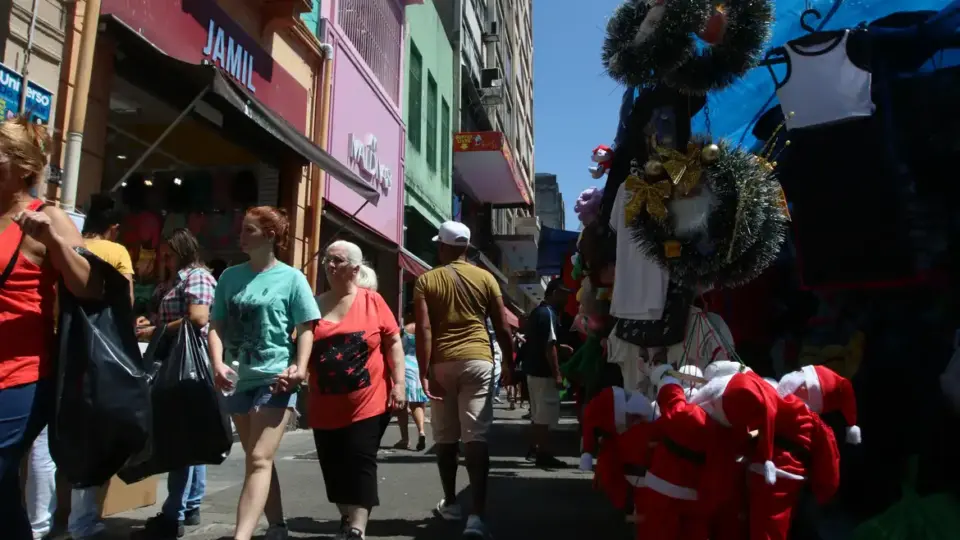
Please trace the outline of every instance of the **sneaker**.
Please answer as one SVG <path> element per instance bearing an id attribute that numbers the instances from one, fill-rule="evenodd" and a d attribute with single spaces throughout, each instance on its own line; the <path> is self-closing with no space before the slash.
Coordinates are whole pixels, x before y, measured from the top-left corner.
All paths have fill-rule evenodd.
<path id="1" fill-rule="evenodd" d="M 470 515 L 467 520 L 467 522 L 462 534 L 462 538 L 479 539 L 487 539 L 488 537 L 486 526 L 478 515 Z"/>
<path id="2" fill-rule="evenodd" d="M 551 455 L 543 453 L 538 453 L 536 457 L 535 464 L 538 467 L 546 469 L 562 469 L 567 467 L 566 463 L 563 462 Z"/>
<path id="3" fill-rule="evenodd" d="M 537 450 L 535 446 L 530 446 L 524 458 L 528 461 L 535 461 L 537 457 Z"/>
<path id="4" fill-rule="evenodd" d="M 516 403 L 514 402 L 510 402 L 509 405 L 509 410 L 514 411 L 512 410 L 516 410 Z"/>
<path id="5" fill-rule="evenodd" d="M 435 514 L 439 517 L 447 521 L 459 521 L 462 517 L 462 511 L 460 505 L 456 502 L 449 504 L 446 503 L 445 499 L 442 499 L 437 505 L 434 510 Z"/>
<path id="6" fill-rule="evenodd" d="M 426 438 L 424 434 L 420 434 L 422 435 L 419 435 L 418 440 L 416 447 L 416 451 L 424 451 L 426 447 Z"/>
<path id="7" fill-rule="evenodd" d="M 410 450 L 410 448 L 409 441 L 401 440 L 391 447 L 396 450 Z"/>
<path id="8" fill-rule="evenodd" d="M 184 536 L 185 530 L 183 522 L 170 519 L 161 513 L 153 517 L 148 519 L 145 523 L 143 531 L 143 537 L 153 540 L 174 540 Z"/>
<path id="9" fill-rule="evenodd" d="M 500 397 L 494 397 L 493 399 L 494 403 L 498 404 L 502 404 L 502 401 Z"/>
<path id="10" fill-rule="evenodd" d="M 277 524 L 275 525 L 270 525 L 266 531 L 264 536 L 264 540 L 287 540 L 289 535 L 288 530 L 286 524 Z"/>
<path id="11" fill-rule="evenodd" d="M 185 512 L 183 524 L 190 527 L 197 526 L 201 524 L 201 520 L 200 513 L 199 509 L 189 511 Z"/>
<path id="12" fill-rule="evenodd" d="M 356 528 L 351 528 L 346 531 L 344 536 L 344 540 L 364 540 L 364 535 L 360 530 Z"/>

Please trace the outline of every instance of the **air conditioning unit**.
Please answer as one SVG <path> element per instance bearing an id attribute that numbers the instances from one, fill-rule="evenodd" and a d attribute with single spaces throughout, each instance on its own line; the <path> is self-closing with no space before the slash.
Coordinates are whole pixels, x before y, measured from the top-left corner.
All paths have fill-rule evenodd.
<path id="1" fill-rule="evenodd" d="M 502 86 L 503 76 L 502 70 L 498 67 L 491 68 L 486 68 L 481 70 L 480 85 L 480 89 L 499 88 Z"/>
<path id="2" fill-rule="evenodd" d="M 486 88 L 481 90 L 481 103 L 485 106 L 493 106 L 500 105 L 504 102 L 503 90 L 503 86 L 498 87 Z"/>
<path id="3" fill-rule="evenodd" d="M 485 43 L 495 43 L 500 41 L 500 25 L 499 21 L 494 20 L 488 22 L 485 30 L 482 34 L 482 41 Z"/>

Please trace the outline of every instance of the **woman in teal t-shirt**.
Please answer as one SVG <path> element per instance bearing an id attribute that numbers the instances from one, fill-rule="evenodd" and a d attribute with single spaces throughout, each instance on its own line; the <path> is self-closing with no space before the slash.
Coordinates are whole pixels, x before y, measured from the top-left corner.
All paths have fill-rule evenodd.
<path id="1" fill-rule="evenodd" d="M 269 525 L 265 540 L 284 540 L 288 537 L 279 496 L 280 490 L 273 459 L 291 415 L 295 414 L 298 387 L 304 379 L 313 344 L 313 325 L 321 316 L 309 284 L 301 272 L 275 259 L 275 250 L 286 248 L 290 225 L 283 211 L 272 207 L 254 207 L 244 217 L 240 238 L 241 249 L 250 257 L 249 262 L 227 268 L 221 276 L 214 299 L 209 336 L 210 357 L 218 387 L 234 393 L 224 400 L 237 429 L 247 460 L 247 473 L 238 505 L 238 515 L 234 539 L 250 540 L 262 513 L 266 513 Z M 296 330 L 296 341 L 290 338 Z"/>

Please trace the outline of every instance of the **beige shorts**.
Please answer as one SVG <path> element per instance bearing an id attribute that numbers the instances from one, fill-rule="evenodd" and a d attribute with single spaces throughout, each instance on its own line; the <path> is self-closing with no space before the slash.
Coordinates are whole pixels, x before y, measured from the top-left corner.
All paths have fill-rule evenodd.
<path id="1" fill-rule="evenodd" d="M 437 384 L 443 392 L 442 400 L 431 400 L 431 423 L 434 441 L 439 444 L 452 444 L 461 440 L 465 443 L 474 442 L 485 442 L 493 417 L 492 395 L 494 362 L 486 360 L 464 360 L 440 363 L 432 366 L 431 391 L 436 391 L 432 385 Z"/>
<path id="2" fill-rule="evenodd" d="M 553 427 L 558 424 L 560 416 L 560 392 L 556 385 L 556 381 L 552 378 L 543 377 L 527 376 L 527 382 L 529 393 L 531 420 L 533 424 Z"/>

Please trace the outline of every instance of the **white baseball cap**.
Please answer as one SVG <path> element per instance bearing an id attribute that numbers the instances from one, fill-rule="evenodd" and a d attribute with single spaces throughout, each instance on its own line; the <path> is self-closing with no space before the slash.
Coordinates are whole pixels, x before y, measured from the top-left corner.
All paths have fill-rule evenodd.
<path id="1" fill-rule="evenodd" d="M 462 223 L 454 221 L 445 221 L 439 228 L 437 236 L 432 237 L 433 242 L 437 242 L 453 246 L 469 246 L 471 235 L 470 229 Z"/>

